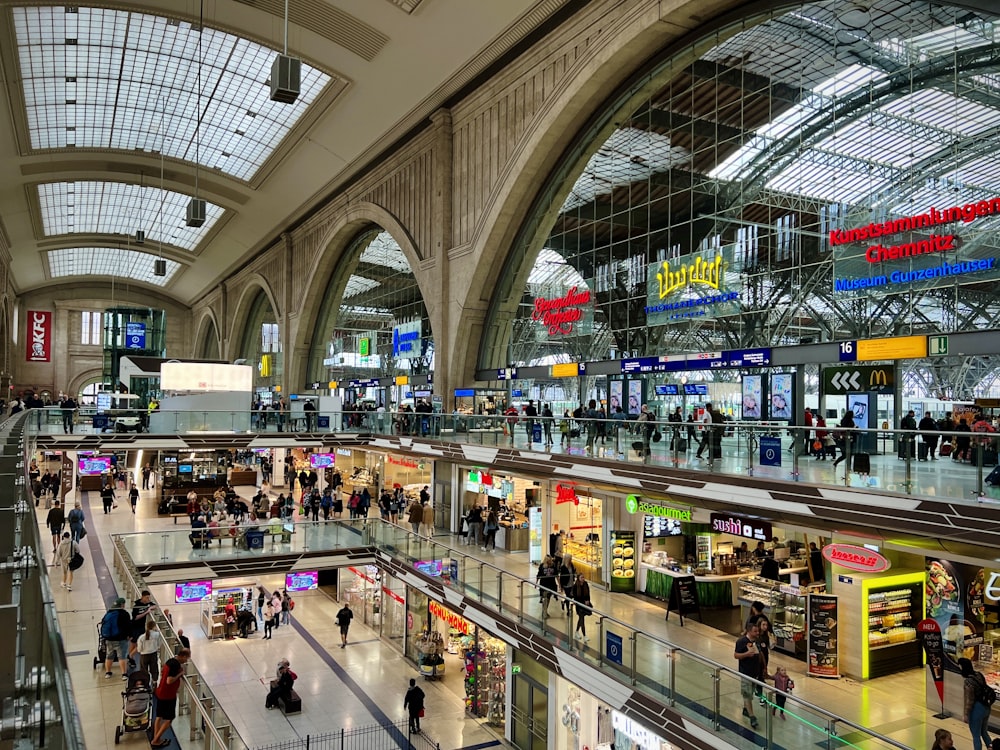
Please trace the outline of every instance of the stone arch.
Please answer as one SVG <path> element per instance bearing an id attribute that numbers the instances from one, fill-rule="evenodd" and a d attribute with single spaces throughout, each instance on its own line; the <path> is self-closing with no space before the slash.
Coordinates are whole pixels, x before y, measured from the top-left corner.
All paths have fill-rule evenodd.
<path id="1" fill-rule="evenodd" d="M 194 358 L 222 358 L 223 344 L 220 334 L 220 328 L 215 311 L 210 308 L 204 311 L 194 327 L 196 334 L 193 344 Z M 204 344 L 209 336 L 214 336 L 215 352 L 206 351 Z"/>
<path id="2" fill-rule="evenodd" d="M 231 319 L 229 333 L 224 351 L 220 351 L 224 359 L 232 360 L 236 355 L 235 348 L 239 346 L 245 335 L 247 322 L 251 308 L 256 299 L 258 294 L 262 292 L 266 297 L 279 324 L 282 320 L 282 311 L 276 302 L 275 294 L 269 282 L 260 273 L 253 273 L 247 277 L 240 295 L 234 308 L 234 314 Z M 286 332 L 282 331 L 282 340 L 285 340 Z"/>
<path id="3" fill-rule="evenodd" d="M 103 375 L 101 368 L 93 368 L 77 374 L 70 381 L 66 392 L 76 398 L 82 390 L 85 385 L 90 382 L 101 382 Z"/>
<path id="4" fill-rule="evenodd" d="M 319 249 L 307 274 L 309 281 L 297 313 L 297 325 L 293 341 L 289 342 L 286 373 L 290 383 L 303 382 L 317 322 L 325 293 L 335 269 L 344 259 L 344 254 L 361 232 L 375 225 L 389 233 L 402 250 L 424 296 L 427 278 L 422 278 L 420 253 L 411 234 L 395 215 L 379 205 L 369 202 L 358 202 L 348 207 L 328 230 L 318 245 Z M 425 298 L 433 336 L 435 329 L 435 318 Z"/>

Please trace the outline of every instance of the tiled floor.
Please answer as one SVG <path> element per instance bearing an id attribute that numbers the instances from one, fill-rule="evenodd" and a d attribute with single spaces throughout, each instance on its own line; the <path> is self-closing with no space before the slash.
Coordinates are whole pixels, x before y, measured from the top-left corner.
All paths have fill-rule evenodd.
<path id="1" fill-rule="evenodd" d="M 175 622 L 192 640 L 194 661 L 209 682 L 239 735 L 252 746 L 350 727 L 405 719 L 401 698 L 414 669 L 395 649 L 382 643 L 356 619 L 348 649 L 340 649 L 332 618 L 340 606 L 321 590 L 298 595 L 293 627 L 280 627 L 269 642 L 256 635 L 246 640 L 206 642 L 198 624 L 198 605 L 169 606 Z M 914 671 L 861 684 L 848 679 L 832 681 L 804 678 L 801 662 L 772 651 L 773 662 L 784 664 L 796 681 L 796 695 L 916 749 L 930 746 L 936 727 L 946 726 L 960 738 L 968 731 L 957 719 L 935 720 L 925 706 L 925 671 Z M 93 669 L 97 623 L 105 610 L 94 570 L 94 554 L 84 550 L 87 562 L 78 573 L 72 593 L 58 587 L 58 568 L 51 571 L 56 577 L 55 593 L 76 698 L 89 748 L 111 747 L 121 715 L 121 682 L 104 679 L 102 669 Z M 591 594 L 597 609 L 725 665 L 732 663 L 733 638 L 689 618 L 683 628 L 673 619 L 665 624 L 661 607 L 640 597 L 608 594 L 594 586 Z M 453 673 L 440 682 L 422 683 L 428 695 L 428 729 L 444 748 L 461 748 L 495 741 L 495 735 L 463 710 L 460 678 Z M 151 493 L 144 493 L 134 517 L 125 504 L 105 516 L 95 498 L 86 507 L 91 544 L 99 543 L 110 562 L 109 534 L 133 531 L 147 532 L 175 528 L 170 520 L 157 519 Z M 300 678 L 295 687 L 304 699 L 305 711 L 289 717 L 263 708 L 266 679 L 281 656 L 288 656 Z M 786 749 L 812 746 L 812 736 L 796 721 L 777 725 L 775 736 Z M 471 547 L 462 547 L 533 579 L 524 554 L 485 554 Z M 188 737 L 186 716 L 174 722 L 182 746 L 196 746 Z M 738 717 L 738 697 L 734 686 L 724 694 L 724 704 L 733 703 L 732 715 Z M 173 600 L 168 587 L 153 587 L 154 597 L 163 603 Z M 282 580 L 261 580 L 266 589 L 280 584 Z M 144 741 L 134 735 L 123 738 L 123 743 Z M 701 672 L 691 673 L 690 679 L 699 681 Z"/>

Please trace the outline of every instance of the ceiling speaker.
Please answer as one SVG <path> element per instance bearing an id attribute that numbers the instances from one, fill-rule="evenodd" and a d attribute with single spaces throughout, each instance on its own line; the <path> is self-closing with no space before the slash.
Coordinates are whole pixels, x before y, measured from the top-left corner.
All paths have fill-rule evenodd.
<path id="1" fill-rule="evenodd" d="M 206 200 L 192 197 L 187 207 L 186 218 L 186 226 L 195 228 L 203 226 L 206 220 Z"/>
<path id="2" fill-rule="evenodd" d="M 144 244 L 145 238 L 145 234 L 143 230 L 137 230 L 135 234 L 135 242 L 138 246 Z"/>
<path id="3" fill-rule="evenodd" d="M 300 59 L 281 54 L 277 54 L 272 64 L 270 80 L 271 100 L 284 103 L 294 103 L 299 95 L 300 91 L 301 65 Z"/>
<path id="4" fill-rule="evenodd" d="M 161 277 L 165 277 L 166 273 L 166 262 L 163 258 L 158 258 L 154 260 L 154 268 L 153 272 L 154 276 Z"/>

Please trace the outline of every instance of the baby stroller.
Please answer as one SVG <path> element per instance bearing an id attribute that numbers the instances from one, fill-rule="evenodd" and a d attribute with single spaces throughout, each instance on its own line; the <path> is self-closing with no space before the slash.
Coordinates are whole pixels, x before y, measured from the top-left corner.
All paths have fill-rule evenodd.
<path id="1" fill-rule="evenodd" d="M 123 702 L 122 724 L 115 729 L 115 744 L 119 744 L 123 734 L 133 732 L 146 732 L 151 726 L 152 693 L 150 676 L 148 672 L 141 670 L 136 670 L 129 675 L 125 691 L 122 692 Z"/>
<path id="2" fill-rule="evenodd" d="M 101 624 L 97 623 L 97 640 L 98 644 L 97 653 L 93 660 L 93 668 L 97 670 L 98 664 L 104 664 L 107 654 L 107 645 L 101 633 Z"/>

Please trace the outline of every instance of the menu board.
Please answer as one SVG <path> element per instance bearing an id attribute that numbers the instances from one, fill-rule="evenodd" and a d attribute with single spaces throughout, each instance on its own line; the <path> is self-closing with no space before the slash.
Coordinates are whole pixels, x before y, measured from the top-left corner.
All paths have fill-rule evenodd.
<path id="1" fill-rule="evenodd" d="M 810 594 L 807 601 L 807 646 L 808 672 L 811 676 L 824 677 L 839 677 L 839 659 L 837 646 L 838 604 L 836 596 L 825 594 Z"/>
<path id="2" fill-rule="evenodd" d="M 175 603 L 179 604 L 184 603 L 200 602 L 211 597 L 213 588 L 212 581 L 187 582 L 179 583 L 175 584 Z"/>
<path id="3" fill-rule="evenodd" d="M 665 619 L 669 620 L 669 615 L 671 610 L 677 611 L 680 618 L 680 623 L 683 627 L 685 615 L 697 614 L 701 620 L 699 600 L 696 581 L 694 576 L 674 577 L 668 601 Z"/>
<path id="4" fill-rule="evenodd" d="M 611 579 L 611 592 L 635 592 L 636 560 L 635 544 L 636 536 L 634 531 L 613 531 L 611 533 L 611 558 L 612 562 Z"/>
<path id="5" fill-rule="evenodd" d="M 678 536 L 682 534 L 681 521 L 671 518 L 667 518 L 659 516 L 646 515 L 644 519 L 644 538 L 650 538 L 674 536 Z"/>

